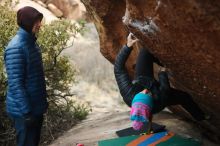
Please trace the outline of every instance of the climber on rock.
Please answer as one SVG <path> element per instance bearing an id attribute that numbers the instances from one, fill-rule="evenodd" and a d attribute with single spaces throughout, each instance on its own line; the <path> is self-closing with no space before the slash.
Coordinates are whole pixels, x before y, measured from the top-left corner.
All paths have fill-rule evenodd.
<path id="1" fill-rule="evenodd" d="M 115 76 L 119 89 L 124 101 L 131 109 L 130 115 L 131 113 L 132 126 L 135 130 L 139 130 L 142 128 L 143 124 L 148 122 L 152 120 L 152 115 L 161 111 L 167 106 L 176 105 L 180 105 L 187 111 L 192 115 L 192 117 L 198 121 L 201 121 L 207 119 L 207 117 L 204 113 L 193 100 L 191 96 L 187 93 L 177 89 L 170 87 L 169 80 L 166 72 L 162 71 L 158 73 L 158 80 L 160 81 L 155 80 L 153 73 L 153 63 L 157 63 L 158 65 L 162 66 L 159 60 L 152 55 L 146 48 L 141 48 L 138 55 L 136 62 L 135 71 L 135 79 L 132 81 L 129 76 L 128 72 L 126 69 L 125 64 L 129 56 L 133 49 L 133 44 L 139 40 L 130 33 L 127 39 L 127 43 L 120 51 L 116 58 L 114 66 L 114 70 Z"/>

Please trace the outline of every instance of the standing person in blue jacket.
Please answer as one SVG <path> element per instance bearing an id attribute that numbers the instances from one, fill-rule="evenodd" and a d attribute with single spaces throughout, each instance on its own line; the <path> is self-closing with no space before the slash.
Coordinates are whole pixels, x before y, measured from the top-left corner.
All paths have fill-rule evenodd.
<path id="1" fill-rule="evenodd" d="M 19 146 L 37 146 L 39 143 L 41 130 L 43 119 L 43 115 L 46 111 L 48 107 L 48 103 L 46 97 L 46 89 L 45 78 L 43 68 L 42 58 L 41 51 L 39 47 L 36 42 L 36 34 L 38 33 L 41 26 L 41 22 L 43 18 L 43 14 L 31 7 L 27 6 L 18 10 L 17 15 L 17 24 L 19 25 L 19 29 L 16 34 L 9 43 L 6 48 L 4 56 L 5 58 L 5 65 L 8 79 L 8 83 L 6 103 L 7 112 L 14 122 L 14 126 L 16 130 L 17 144 Z"/>

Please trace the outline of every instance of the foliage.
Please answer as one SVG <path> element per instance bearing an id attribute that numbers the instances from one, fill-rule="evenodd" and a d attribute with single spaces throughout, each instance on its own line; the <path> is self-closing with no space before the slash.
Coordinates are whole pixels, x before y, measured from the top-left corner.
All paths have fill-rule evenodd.
<path id="1" fill-rule="evenodd" d="M 74 106 L 71 107 L 75 110 L 72 110 L 75 112 L 73 113 L 74 117 L 75 117 L 80 120 L 86 119 L 85 118 L 91 110 L 92 109 L 87 107 L 89 106 L 86 104 L 78 104 Z"/>
<path id="2" fill-rule="evenodd" d="M 81 120 L 85 119 L 88 114 L 91 110 L 91 108 L 89 108 L 88 104 L 80 104 L 72 100 L 67 100 L 68 102 L 68 104 L 59 104 L 57 107 L 57 104 L 50 104 L 47 114 L 45 117 L 45 123 L 43 126 L 43 128 L 41 138 L 42 145 L 47 145 L 52 141 L 59 136 L 68 129 L 69 129 L 73 126 L 80 120 Z"/>
<path id="3" fill-rule="evenodd" d="M 1 9 L 0 17 L 1 21 L 0 22 L 0 37 L 1 35 L 0 44 L 0 97 L 4 97 L 5 95 L 6 83 L 5 72 L 3 72 L 3 54 L 4 48 L 7 44 L 8 42 L 16 32 L 18 27 L 17 28 L 16 20 L 16 16 L 14 12 L 10 11 L 6 8 L 8 5 L 8 3 L 4 5 L 6 6 L 1 6 L 0 4 L 0 11 Z M 8 29 L 3 29 L 6 28 Z"/>
<path id="4" fill-rule="evenodd" d="M 11 128 L 12 126 L 9 119 L 8 120 L 7 115 L 5 109 L 5 104 L 6 86 L 6 75 L 4 71 L 3 58 L 4 48 L 7 44 L 8 42 L 11 38 L 16 32 L 17 28 L 18 28 L 16 24 L 16 16 L 14 12 L 10 11 L 6 8 L 8 5 L 7 3 L 5 6 L 1 6 L 0 4 L 0 12 L 1 10 L 0 17 L 1 21 L 0 22 L 0 37 L 1 35 L 0 44 L 0 112 L 0 144 L 3 143 L 6 145 L 12 140 L 14 139 L 14 129 Z M 7 29 L 3 29 L 7 27 Z"/>
<path id="5" fill-rule="evenodd" d="M 41 30 L 38 37 L 38 43 L 42 51 L 44 66 L 47 88 L 49 107 L 48 111 L 45 117 L 45 123 L 43 127 L 42 145 L 46 145 L 52 140 L 57 137 L 60 133 L 66 130 L 75 124 L 79 120 L 84 119 L 88 114 L 91 109 L 89 105 L 85 104 L 80 104 L 74 101 L 70 98 L 74 95 L 70 90 L 71 84 L 75 83 L 75 76 L 77 72 L 77 69 L 71 65 L 67 57 L 61 55 L 64 49 L 71 46 L 75 37 L 80 33 L 84 31 L 84 22 L 77 23 L 73 23 L 66 20 L 59 20 L 50 23 L 52 24 L 44 25 Z M 15 34 L 18 28 L 16 21 L 16 14 L 14 11 L 10 10 L 9 3 L 3 6 L 0 5 L 0 20 L 0 37 L 1 35 L 0 44 L 0 112 L 0 145 L 13 145 L 15 137 L 14 130 L 11 122 L 7 116 L 5 109 L 5 96 L 7 83 L 6 80 L 6 74 L 4 70 L 4 66 L 3 57 L 5 47 L 9 41 Z"/>
<path id="6" fill-rule="evenodd" d="M 76 69 L 73 69 L 67 57 L 61 56 L 60 55 L 63 50 L 67 47 L 68 41 L 71 36 L 75 37 L 77 33 L 79 33 L 81 29 L 76 24 L 72 24 L 71 22 L 63 20 L 64 21 L 55 21 L 53 22 L 49 25 L 45 25 L 39 35 L 39 39 L 38 39 L 41 50 L 42 48 L 43 54 L 44 65 L 45 69 L 46 81 L 48 89 L 47 91 L 49 95 L 49 96 L 62 97 L 64 98 L 68 96 L 72 96 L 73 95 L 69 93 L 69 85 L 76 80 L 74 80 L 74 76 L 76 73 Z"/>

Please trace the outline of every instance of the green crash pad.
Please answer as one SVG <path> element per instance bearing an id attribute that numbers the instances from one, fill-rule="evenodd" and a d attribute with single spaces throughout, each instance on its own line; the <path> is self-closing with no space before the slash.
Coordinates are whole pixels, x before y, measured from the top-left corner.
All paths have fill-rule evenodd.
<path id="1" fill-rule="evenodd" d="M 148 135 L 130 136 L 123 137 L 112 139 L 100 141 L 98 142 L 98 146 L 138 146 L 201 146 L 201 142 L 197 140 L 196 139 L 183 137 L 170 132 L 161 132 L 157 133 Z"/>
<path id="2" fill-rule="evenodd" d="M 174 135 L 174 136 L 166 141 L 163 142 L 156 145 L 157 146 L 201 146 L 201 142 L 195 139 L 191 138 L 185 138 L 178 135 Z"/>
<path id="3" fill-rule="evenodd" d="M 112 139 L 100 141 L 98 142 L 98 146 L 124 146 L 130 142 L 138 138 L 140 136 L 126 136 L 128 137 L 123 137 Z"/>

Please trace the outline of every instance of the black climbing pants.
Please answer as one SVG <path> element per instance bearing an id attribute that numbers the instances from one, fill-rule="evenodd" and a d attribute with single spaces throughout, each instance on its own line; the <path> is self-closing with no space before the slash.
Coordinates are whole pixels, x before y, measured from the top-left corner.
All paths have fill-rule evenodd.
<path id="1" fill-rule="evenodd" d="M 203 111 L 200 108 L 195 102 L 192 98 L 191 95 L 186 92 L 172 88 L 171 88 L 167 95 L 167 97 L 165 103 L 166 106 L 175 105 L 179 104 L 187 111 L 198 121 L 204 120 L 205 119 L 205 115 Z"/>
<path id="2" fill-rule="evenodd" d="M 153 110 L 153 113 L 156 113 L 162 110 L 164 107 L 174 105 L 180 105 L 193 116 L 196 120 L 201 121 L 199 120 L 204 120 L 204 114 L 202 110 L 199 107 L 193 100 L 190 94 L 187 93 L 183 91 L 176 89 L 170 87 L 169 80 L 166 72 L 159 72 L 158 77 L 159 81 L 154 80 L 153 69 L 153 64 L 154 62 L 159 64 L 159 60 L 153 56 L 153 55 L 144 48 L 140 50 L 136 63 L 135 73 L 135 77 L 137 80 L 140 76 L 150 78 L 155 82 L 151 85 L 153 85 L 150 90 L 152 94 L 154 97 L 155 102 Z"/>

